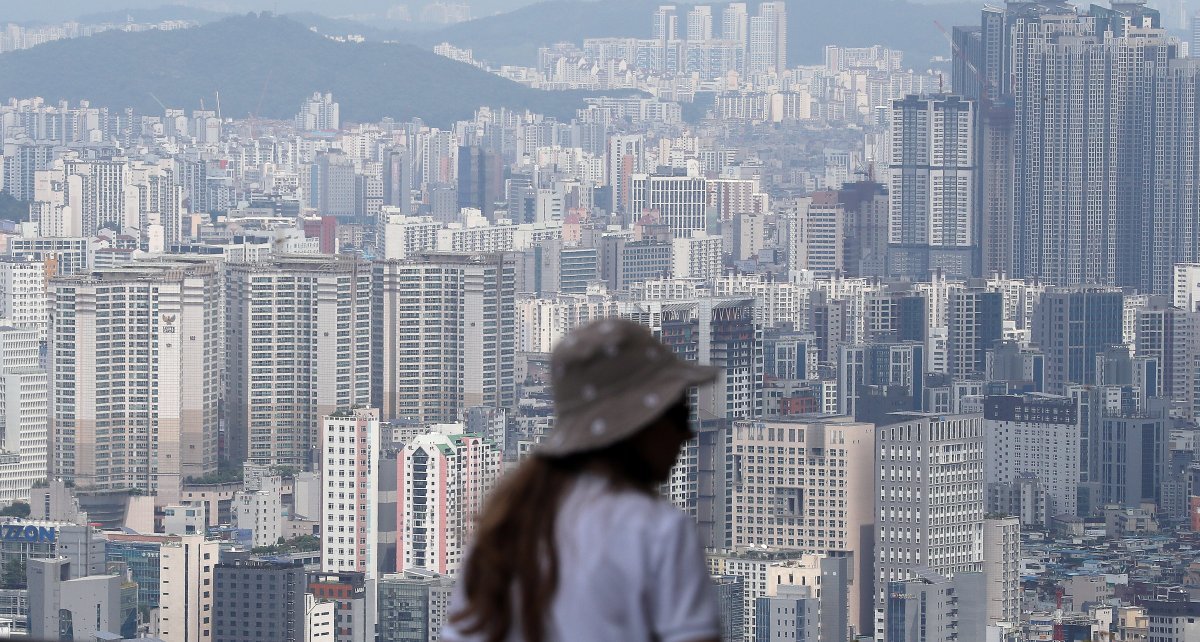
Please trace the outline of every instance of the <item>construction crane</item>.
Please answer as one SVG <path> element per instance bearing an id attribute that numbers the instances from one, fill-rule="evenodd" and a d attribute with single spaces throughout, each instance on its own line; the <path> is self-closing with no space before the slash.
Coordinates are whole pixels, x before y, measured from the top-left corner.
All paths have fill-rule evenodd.
<path id="1" fill-rule="evenodd" d="M 989 91 L 989 85 L 983 74 L 972 64 L 969 58 L 966 54 L 954 41 L 952 36 L 938 20 L 932 20 L 933 23 L 943 35 L 952 48 L 953 53 L 959 57 L 967 68 L 974 74 L 980 85 L 981 99 L 987 100 Z"/>

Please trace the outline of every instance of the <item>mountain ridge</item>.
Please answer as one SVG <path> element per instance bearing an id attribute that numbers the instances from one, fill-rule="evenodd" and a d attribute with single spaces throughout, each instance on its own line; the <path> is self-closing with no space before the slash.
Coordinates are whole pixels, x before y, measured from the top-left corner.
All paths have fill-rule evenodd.
<path id="1" fill-rule="evenodd" d="M 438 127 L 471 117 L 479 106 L 528 109 L 565 119 L 581 106 L 585 92 L 550 92 L 532 89 L 408 44 L 375 42 L 356 43 L 338 42 L 321 35 L 292 20 L 264 13 L 227 18 L 189 30 L 132 32 L 110 31 L 87 37 L 55 41 L 30 49 L 0 54 L 0 100 L 40 96 L 49 101 L 88 100 L 94 105 L 117 109 L 132 107 L 143 113 L 161 113 L 161 105 L 192 110 L 220 93 L 223 115 L 237 117 L 292 118 L 304 99 L 315 91 L 332 92 L 340 104 L 344 122 L 373 122 L 388 116 L 398 119 L 418 117 Z"/>

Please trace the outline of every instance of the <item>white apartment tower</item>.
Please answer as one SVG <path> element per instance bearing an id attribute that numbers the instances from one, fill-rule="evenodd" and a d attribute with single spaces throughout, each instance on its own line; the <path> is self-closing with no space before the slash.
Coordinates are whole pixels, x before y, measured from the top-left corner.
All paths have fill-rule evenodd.
<path id="1" fill-rule="evenodd" d="M 642 135 L 616 135 L 609 138 L 607 162 L 608 184 L 611 188 L 614 211 L 629 214 L 632 195 L 632 175 L 644 172 L 645 156 L 644 149 L 645 141 Z"/>
<path id="2" fill-rule="evenodd" d="M 305 100 L 295 119 L 297 129 L 308 131 L 337 131 L 340 127 L 339 104 L 334 101 L 330 93 L 322 94 L 317 92 Z"/>
<path id="3" fill-rule="evenodd" d="M 749 19 L 748 50 L 748 69 L 749 73 L 771 73 L 782 74 L 787 68 L 787 23 L 785 3 L 780 1 L 764 2 L 759 5 L 758 15 Z"/>
<path id="4" fill-rule="evenodd" d="M 0 327 L 0 503 L 9 503 L 15 500 L 28 501 L 33 483 L 46 480 L 48 460 L 48 383 L 46 371 L 39 365 L 39 339 L 37 329 Z"/>
<path id="5" fill-rule="evenodd" d="M 231 505 L 233 524 L 238 528 L 252 531 L 251 540 L 254 547 L 275 545 L 283 533 L 284 510 L 282 504 L 282 477 L 266 474 L 254 476 L 247 474 L 241 491 L 235 493 Z M 256 467 L 244 466 L 244 469 L 252 469 Z"/>
<path id="6" fill-rule="evenodd" d="M 45 340 L 49 320 L 47 300 L 47 283 L 49 275 L 49 267 L 46 261 L 20 257 L 15 257 L 10 259 L 0 260 L 0 320 L 14 327 L 35 329 L 39 340 Z"/>
<path id="7" fill-rule="evenodd" d="M 763 546 L 807 551 L 851 558 L 848 603 L 848 624 L 858 631 L 870 630 L 873 576 L 871 559 L 861 557 L 871 547 L 870 534 L 874 519 L 874 474 L 875 425 L 841 417 L 817 421 L 739 421 L 732 424 L 727 449 L 730 513 L 728 543 L 735 548 Z"/>
<path id="8" fill-rule="evenodd" d="M 477 406 L 510 407 L 515 401 L 515 347 L 516 343 L 515 266 L 514 256 L 501 253 L 424 253 L 404 261 L 387 261 L 375 263 L 374 309 L 376 313 L 373 403 L 386 421 L 403 416 L 423 423 L 456 422 L 467 408 Z"/>
<path id="9" fill-rule="evenodd" d="M 688 10 L 686 18 L 686 39 L 690 42 L 703 42 L 712 39 L 713 33 L 713 25 L 712 8 L 707 5 L 697 5 Z"/>
<path id="10" fill-rule="evenodd" d="M 838 201 L 838 192 L 830 190 L 817 191 L 810 197 L 800 199 L 789 214 L 787 225 L 789 240 L 788 254 L 789 268 L 792 272 L 808 271 L 818 277 L 830 277 L 843 271 L 845 260 L 846 213 L 844 208 Z"/>
<path id="11" fill-rule="evenodd" d="M 1172 306 L 1189 312 L 1200 310 L 1200 263 L 1180 263 L 1174 265 L 1174 278 L 1172 296 Z"/>
<path id="12" fill-rule="evenodd" d="M 985 422 L 985 489 L 991 497 L 1001 487 L 1015 483 L 1022 475 L 1034 475 L 1046 490 L 1049 515 L 1076 515 L 1078 511 L 1078 494 L 1081 470 L 1080 453 L 1083 428 L 1079 419 L 1077 404 L 1072 398 L 1046 395 L 1005 395 L 987 397 L 984 404 Z M 989 508 L 1006 512 L 993 501 Z"/>
<path id="13" fill-rule="evenodd" d="M 269 262 L 234 264 L 227 266 L 226 311 L 226 385 L 225 406 L 229 459 L 264 465 L 287 465 L 308 468 L 323 416 L 369 404 L 370 391 L 371 341 L 371 268 L 355 258 L 321 255 L 286 255 Z"/>
<path id="14" fill-rule="evenodd" d="M 399 457 L 397 476 L 397 572 L 423 568 L 444 575 L 457 573 L 473 531 L 473 518 L 499 477 L 502 465 L 500 449 L 489 440 L 473 435 L 430 432 L 411 440 Z"/>
<path id="15" fill-rule="evenodd" d="M 375 409 L 357 409 L 325 416 L 322 421 L 319 445 L 322 494 L 324 498 L 321 523 L 321 571 L 326 572 L 355 571 L 375 578 L 377 568 L 376 555 L 378 540 L 379 414 Z"/>
<path id="16" fill-rule="evenodd" d="M 939 415 L 904 412 L 900 422 L 877 429 L 876 437 L 875 471 L 876 475 L 875 568 L 876 639 L 882 639 L 888 582 L 912 580 L 924 568 L 949 578 L 958 572 L 983 572 L 984 476 L 984 440 L 982 415 Z"/>
<path id="17" fill-rule="evenodd" d="M 721 38 L 735 43 L 745 49 L 748 37 L 748 16 L 746 2 L 736 2 L 726 5 L 722 12 L 721 33 Z"/>
<path id="18" fill-rule="evenodd" d="M 944 248 L 972 246 L 975 234 L 974 187 L 975 166 L 974 135 L 975 103 L 956 96 L 935 95 L 931 96 L 910 96 L 893 102 L 892 111 L 891 179 L 888 236 L 888 244 Z"/>
<path id="19" fill-rule="evenodd" d="M 678 39 L 678 11 L 676 5 L 660 5 L 653 15 L 653 20 L 652 25 L 654 38 L 661 41 L 672 41 Z"/>
<path id="20" fill-rule="evenodd" d="M 705 177 L 690 175 L 655 175 L 640 174 L 632 176 L 632 196 L 630 210 L 635 219 L 646 213 L 656 213 L 660 223 L 667 225 L 674 239 L 688 238 L 694 231 L 705 231 L 707 224 L 706 218 L 708 193 Z"/>
<path id="21" fill-rule="evenodd" d="M 99 489 L 137 489 L 157 495 L 159 504 L 176 504 L 181 483 L 189 476 L 201 476 L 216 470 L 222 322 L 217 267 L 203 262 L 168 261 L 131 264 L 90 274 L 56 277 L 50 283 L 51 316 L 48 343 L 51 400 L 52 476 Z"/>

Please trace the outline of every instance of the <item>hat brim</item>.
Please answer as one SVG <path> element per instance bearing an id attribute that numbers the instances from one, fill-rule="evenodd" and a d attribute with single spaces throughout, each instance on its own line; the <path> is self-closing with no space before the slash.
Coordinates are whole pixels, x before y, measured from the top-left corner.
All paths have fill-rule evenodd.
<path id="1" fill-rule="evenodd" d="M 563 457 L 603 449 L 631 437 L 650 424 L 681 399 L 688 388 L 714 382 L 721 368 L 676 360 L 641 383 L 601 398 L 581 409 L 556 417 L 552 433 L 533 452 L 538 455 L 548 457 Z"/>

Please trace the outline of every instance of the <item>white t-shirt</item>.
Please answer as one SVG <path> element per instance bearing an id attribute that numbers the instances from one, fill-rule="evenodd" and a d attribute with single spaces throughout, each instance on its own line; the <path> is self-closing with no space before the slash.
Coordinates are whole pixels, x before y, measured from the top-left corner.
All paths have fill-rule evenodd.
<path id="1" fill-rule="evenodd" d="M 688 642 L 721 638 L 718 607 L 694 521 L 664 500 L 632 490 L 613 490 L 605 479 L 594 475 L 583 475 L 567 493 L 556 523 L 560 581 L 547 620 L 546 642 Z M 442 639 L 447 642 L 479 642 L 483 636 L 463 634 L 452 622 L 443 630 Z M 448 613 L 458 613 L 464 603 L 460 583 L 452 596 Z M 522 641 L 519 630 L 509 631 L 509 642 Z"/>

